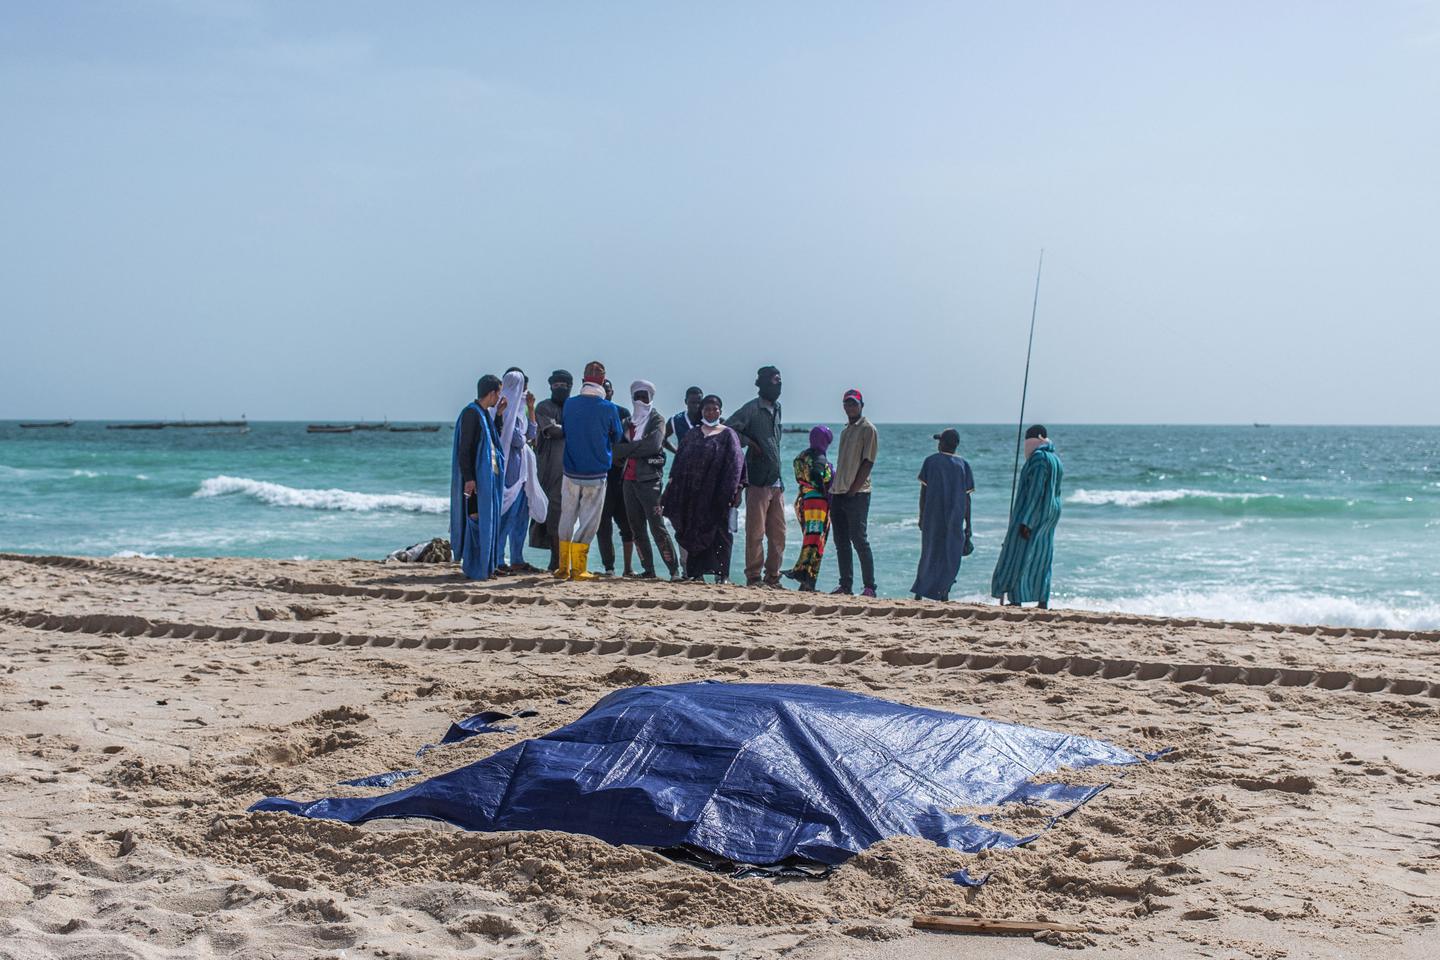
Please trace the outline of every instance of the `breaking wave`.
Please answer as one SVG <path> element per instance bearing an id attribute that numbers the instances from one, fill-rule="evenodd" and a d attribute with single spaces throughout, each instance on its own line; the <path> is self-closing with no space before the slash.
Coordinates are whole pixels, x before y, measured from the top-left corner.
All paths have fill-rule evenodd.
<path id="1" fill-rule="evenodd" d="M 1082 596 L 1055 598 L 1054 606 L 1101 612 L 1123 612 L 1147 616 L 1182 617 L 1236 621 L 1411 630 L 1440 629 L 1440 604 L 1420 602 L 1413 606 L 1401 606 L 1347 597 L 1318 594 L 1280 594 L 1258 596 L 1248 592 L 1219 590 L 1197 591 L 1176 590 L 1109 599 Z"/>
<path id="2" fill-rule="evenodd" d="M 1301 493 L 1222 492 L 1187 488 L 1169 489 L 1079 489 L 1064 498 L 1067 505 L 1111 507 L 1152 511 L 1182 511 L 1193 514 L 1236 517 L 1312 518 L 1343 516 L 1348 518 L 1405 516 L 1413 499 L 1397 495 L 1389 498 L 1329 496 Z"/>
<path id="3" fill-rule="evenodd" d="M 1221 502 L 1230 501 L 1244 503 L 1253 500 L 1266 499 L 1283 500 L 1284 494 L 1224 493 L 1194 489 L 1182 488 L 1176 489 L 1142 490 L 1092 490 L 1080 489 L 1066 498 L 1066 503 L 1089 505 L 1111 505 L 1123 507 L 1139 507 L 1176 502 L 1189 499 Z"/>
<path id="4" fill-rule="evenodd" d="M 387 494 L 370 494 L 337 489 L 304 489 L 242 477 L 218 476 L 204 480 L 192 496 L 202 498 L 241 494 L 273 506 L 354 512 L 366 512 L 390 510 L 432 514 L 448 513 L 450 501 L 446 498 L 405 493 Z"/>

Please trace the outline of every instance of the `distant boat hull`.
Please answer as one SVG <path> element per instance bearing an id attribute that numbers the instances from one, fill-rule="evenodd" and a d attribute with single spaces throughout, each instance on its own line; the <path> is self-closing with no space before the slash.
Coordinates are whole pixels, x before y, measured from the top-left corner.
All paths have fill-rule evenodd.
<path id="1" fill-rule="evenodd" d="M 193 421 L 167 422 L 163 425 L 169 428 L 207 428 L 211 429 L 220 428 L 248 428 L 248 422 L 244 420 L 234 421 Z"/>
<path id="2" fill-rule="evenodd" d="M 105 428 L 113 430 L 157 430 L 171 428 L 229 429 L 239 429 L 246 433 L 250 428 L 247 420 L 231 421 L 219 420 L 215 421 L 168 421 L 110 424 Z"/>
<path id="3" fill-rule="evenodd" d="M 355 428 L 353 425 L 319 425 L 313 424 L 307 426 L 307 433 L 314 434 L 346 434 L 354 432 Z"/>
<path id="4" fill-rule="evenodd" d="M 388 432 L 405 433 L 423 432 L 426 433 L 436 433 L 441 429 L 440 425 L 426 425 L 422 426 L 392 426 L 388 427 Z"/>
<path id="5" fill-rule="evenodd" d="M 73 427 L 76 421 L 72 420 L 66 420 L 64 421 L 33 423 L 21 423 L 19 426 L 23 429 L 60 429 Z"/>

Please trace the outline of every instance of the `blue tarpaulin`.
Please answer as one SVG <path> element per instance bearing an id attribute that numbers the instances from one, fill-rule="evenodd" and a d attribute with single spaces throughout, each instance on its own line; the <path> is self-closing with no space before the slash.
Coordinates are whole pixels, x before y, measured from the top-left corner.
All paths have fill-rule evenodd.
<path id="1" fill-rule="evenodd" d="M 610 694 L 570 725 L 402 790 L 371 798 L 332 798 L 305 802 L 269 797 L 250 808 L 355 823 L 386 817 L 429 817 L 478 831 L 549 829 L 588 834 L 612 843 L 694 849 L 741 864 L 774 864 L 797 859 L 835 865 L 882 839 L 899 835 L 919 836 L 962 851 L 1015 846 L 1034 838 L 1011 836 L 954 809 L 1051 800 L 1070 810 L 1105 788 L 1031 783 L 1033 777 L 1068 767 L 1139 763 L 1138 757 L 1103 741 L 897 703 L 823 686 L 703 682 L 627 689 Z"/>

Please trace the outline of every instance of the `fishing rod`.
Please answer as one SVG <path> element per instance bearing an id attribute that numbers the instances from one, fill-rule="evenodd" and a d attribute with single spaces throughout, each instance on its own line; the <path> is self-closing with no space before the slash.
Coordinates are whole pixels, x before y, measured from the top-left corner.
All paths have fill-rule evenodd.
<path id="1" fill-rule="evenodd" d="M 1018 473 L 1024 426 L 1024 416 L 1028 387 L 1028 378 L 1030 369 L 1039 294 L 1044 252 L 1043 247 L 1040 252 L 1032 307 L 1032 314 L 1030 326 L 1019 420 L 1015 450 L 1009 513 L 1012 519 L 1018 479 Z"/>

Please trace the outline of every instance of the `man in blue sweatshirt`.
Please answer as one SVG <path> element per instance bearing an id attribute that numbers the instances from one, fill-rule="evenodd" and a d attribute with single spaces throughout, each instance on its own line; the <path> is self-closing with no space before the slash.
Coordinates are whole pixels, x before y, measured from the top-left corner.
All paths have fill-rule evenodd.
<path id="1" fill-rule="evenodd" d="M 604 504 L 607 475 L 612 465 L 612 447 L 622 436 L 618 409 L 604 396 L 605 366 L 597 360 L 585 366 L 581 391 L 565 401 L 563 412 L 565 435 L 559 528 L 560 554 L 555 576 L 562 579 L 583 580 L 594 579 L 587 569 L 590 542 L 597 532 Z"/>

